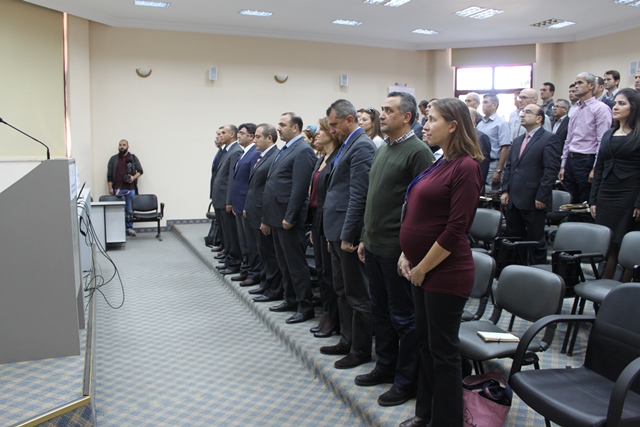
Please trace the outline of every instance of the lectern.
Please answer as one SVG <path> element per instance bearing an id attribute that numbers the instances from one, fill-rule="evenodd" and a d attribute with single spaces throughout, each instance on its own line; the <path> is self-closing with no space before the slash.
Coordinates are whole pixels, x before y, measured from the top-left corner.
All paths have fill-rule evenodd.
<path id="1" fill-rule="evenodd" d="M 75 163 L 74 159 L 53 159 L 44 161 L 12 184 L 3 185 L 4 190 L 0 194 L 0 243 L 2 247 L 0 258 L 0 364 L 14 362 L 76 355 L 80 354 L 80 342 L 79 329 L 83 323 L 79 319 L 83 318 L 78 224 L 76 202 Z"/>

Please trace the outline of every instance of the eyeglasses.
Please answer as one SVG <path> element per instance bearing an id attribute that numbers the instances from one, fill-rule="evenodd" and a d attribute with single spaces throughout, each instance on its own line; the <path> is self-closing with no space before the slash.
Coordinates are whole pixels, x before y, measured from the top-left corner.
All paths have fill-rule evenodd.
<path id="1" fill-rule="evenodd" d="M 365 111 L 370 114 L 373 115 L 379 112 L 374 108 L 372 107 L 368 108 Z"/>

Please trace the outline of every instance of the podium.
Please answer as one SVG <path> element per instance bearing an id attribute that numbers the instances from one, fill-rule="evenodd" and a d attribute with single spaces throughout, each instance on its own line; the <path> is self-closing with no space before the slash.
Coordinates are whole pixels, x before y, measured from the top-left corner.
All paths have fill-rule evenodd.
<path id="1" fill-rule="evenodd" d="M 78 355 L 80 351 L 79 328 L 84 327 L 84 320 L 79 249 L 79 233 L 76 202 L 75 161 L 71 159 L 54 159 L 44 161 L 13 183 L 4 183 L 0 198 L 0 240 L 2 247 L 0 258 L 0 270 L 2 274 L 0 289 L 0 364 L 31 360 Z"/>

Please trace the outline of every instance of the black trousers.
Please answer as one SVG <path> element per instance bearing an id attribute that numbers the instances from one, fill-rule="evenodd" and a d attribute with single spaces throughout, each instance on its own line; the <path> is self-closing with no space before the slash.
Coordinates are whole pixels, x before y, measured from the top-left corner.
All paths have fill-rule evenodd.
<path id="1" fill-rule="evenodd" d="M 564 178 L 562 183 L 566 191 L 572 195 L 572 203 L 581 203 L 589 200 L 591 189 L 591 184 L 588 180 L 589 173 L 594 167 L 595 155 L 591 155 L 584 157 L 572 157 L 569 155 L 566 160 L 565 165 Z"/>
<path id="2" fill-rule="evenodd" d="M 525 210 L 519 209 L 512 204 L 512 205 L 504 210 L 506 221 L 506 236 L 513 237 L 519 237 L 525 241 L 534 241 L 538 242 L 538 246 L 528 250 L 528 261 L 529 265 L 542 264 L 547 264 L 547 244 L 544 233 L 547 210 Z"/>
<path id="3" fill-rule="evenodd" d="M 258 229 L 252 229 L 253 233 L 258 241 L 258 251 L 261 261 L 260 286 L 265 289 L 264 296 L 273 297 L 279 299 L 283 297 L 283 277 L 279 267 L 272 235 L 265 235 Z"/>
<path id="4" fill-rule="evenodd" d="M 296 224 L 289 230 L 279 227 L 271 227 L 274 240 L 274 245 L 279 267 L 283 275 L 284 296 L 287 303 L 292 304 L 298 304 L 297 312 L 305 314 L 313 311 L 312 295 L 310 275 L 310 271 L 306 259 L 304 247 L 304 231 L 301 225 Z"/>
<path id="5" fill-rule="evenodd" d="M 227 268 L 239 268 L 242 262 L 242 255 L 240 247 L 235 218 L 233 214 L 228 212 L 224 209 L 215 208 L 216 215 L 220 222 L 223 233 L 222 232 L 223 241 L 226 253 L 225 264 Z"/>
<path id="6" fill-rule="evenodd" d="M 318 283 L 323 311 L 335 323 L 339 323 L 338 304 L 338 298 L 333 286 L 331 256 L 328 250 L 327 241 L 324 235 L 320 234 L 319 228 L 314 226 L 312 229 L 312 235 L 314 252 L 314 256 L 318 278 Z"/>

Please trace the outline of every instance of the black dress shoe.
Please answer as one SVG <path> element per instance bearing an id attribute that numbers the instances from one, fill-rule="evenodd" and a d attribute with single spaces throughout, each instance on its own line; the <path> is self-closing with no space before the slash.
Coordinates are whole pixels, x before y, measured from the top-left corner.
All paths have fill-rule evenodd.
<path id="1" fill-rule="evenodd" d="M 244 280 L 240 283 L 241 288 L 242 287 L 247 287 L 254 286 L 260 284 L 259 280 L 251 279 L 252 278 L 248 278 Z"/>
<path id="2" fill-rule="evenodd" d="M 428 421 L 424 418 L 419 417 L 417 416 L 413 416 L 415 417 L 406 420 L 399 425 L 399 427 L 427 427 L 428 425 Z"/>
<path id="3" fill-rule="evenodd" d="M 218 265 L 214 267 L 218 270 L 222 270 L 227 268 L 226 265 L 222 264 L 223 265 Z"/>
<path id="4" fill-rule="evenodd" d="M 232 277 L 231 280 L 232 281 L 239 281 L 241 282 L 248 278 L 248 273 L 244 272 L 245 273 L 241 273 L 237 276 Z"/>
<path id="5" fill-rule="evenodd" d="M 323 313 L 319 322 L 317 325 L 311 328 L 310 327 L 310 332 L 315 334 L 315 333 L 320 331 L 325 323 L 328 319 L 328 315 L 325 311 L 325 313 Z"/>
<path id="6" fill-rule="evenodd" d="M 392 406 L 396 406 L 401 405 L 416 396 L 416 390 L 404 390 L 393 385 L 388 391 L 379 396 L 377 400 L 379 405 L 387 407 Z"/>
<path id="7" fill-rule="evenodd" d="M 335 369 L 350 369 L 361 365 L 370 361 L 371 361 L 371 356 L 367 357 L 360 357 L 356 356 L 349 352 L 344 358 L 337 360 L 334 364 Z"/>
<path id="8" fill-rule="evenodd" d="M 253 298 L 253 301 L 258 302 L 269 302 L 278 301 L 279 299 L 275 297 L 272 297 L 264 295 L 260 295 L 258 296 Z"/>
<path id="9" fill-rule="evenodd" d="M 249 290 L 248 293 L 252 295 L 260 295 L 265 293 L 266 289 L 266 288 L 261 286 L 261 287 L 254 289 Z"/>
<path id="10" fill-rule="evenodd" d="M 314 311 L 310 311 L 306 313 L 302 313 L 298 312 L 286 320 L 286 323 L 289 324 L 301 323 L 314 318 Z"/>
<path id="11" fill-rule="evenodd" d="M 214 256 L 214 259 L 220 260 L 225 258 L 226 256 L 226 254 L 222 252 L 218 254 L 219 255 Z"/>
<path id="12" fill-rule="evenodd" d="M 213 252 L 219 252 L 223 251 L 224 248 L 219 246 L 215 246 L 217 247 L 212 247 L 211 250 Z"/>
<path id="13" fill-rule="evenodd" d="M 351 348 L 343 345 L 339 342 L 338 344 L 331 346 L 325 346 L 320 348 L 320 352 L 323 354 L 330 355 L 345 355 L 349 354 Z"/>
<path id="14" fill-rule="evenodd" d="M 384 373 L 374 368 L 374 370 L 366 374 L 359 375 L 355 377 L 354 381 L 356 385 L 361 386 L 374 386 L 379 384 L 388 383 L 393 384 L 394 380 L 394 375 Z"/>
<path id="15" fill-rule="evenodd" d="M 331 327 L 326 327 L 325 323 L 325 328 L 315 333 L 314 332 L 314 337 L 317 338 L 327 338 L 333 336 L 334 334 L 339 335 L 339 327 L 337 324 Z"/>
<path id="16" fill-rule="evenodd" d="M 239 269 L 224 268 L 226 269 L 219 270 L 219 273 L 223 275 L 227 275 L 236 274 L 239 272 Z"/>
<path id="17" fill-rule="evenodd" d="M 289 303 L 285 301 L 280 304 L 276 306 L 270 307 L 269 308 L 270 311 L 276 312 L 280 312 L 297 311 L 297 304 L 289 304 Z"/>

